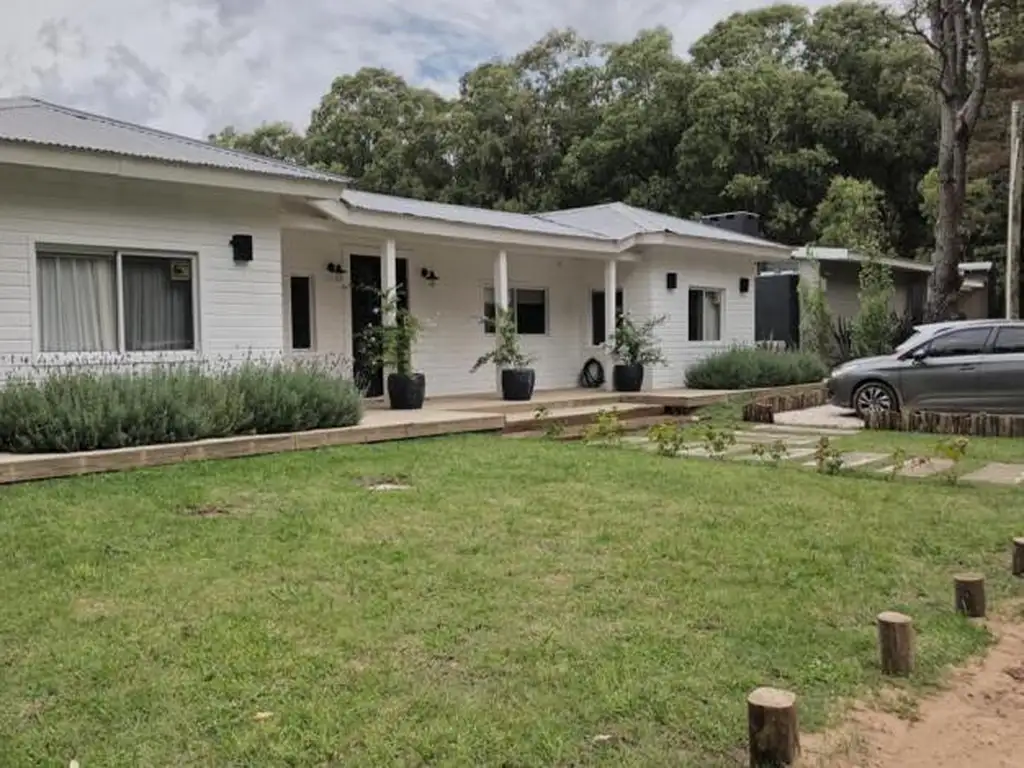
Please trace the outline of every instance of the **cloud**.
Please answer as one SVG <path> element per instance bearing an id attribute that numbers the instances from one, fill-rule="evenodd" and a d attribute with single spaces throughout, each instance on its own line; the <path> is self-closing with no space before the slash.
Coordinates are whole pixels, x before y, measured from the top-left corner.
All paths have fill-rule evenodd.
<path id="1" fill-rule="evenodd" d="M 767 4 L 756 0 L 420 0 L 292 0 L 7 0 L 0 36 L 0 95 L 31 94 L 76 107 L 199 137 L 231 123 L 245 129 L 263 121 L 285 119 L 304 129 L 312 110 L 335 77 L 369 65 L 389 68 L 415 83 L 452 95 L 463 72 L 486 60 L 515 54 L 553 28 L 572 27 L 597 40 L 626 40 L 641 29 L 663 24 L 673 31 L 681 54 L 715 22 L 733 12 Z"/>

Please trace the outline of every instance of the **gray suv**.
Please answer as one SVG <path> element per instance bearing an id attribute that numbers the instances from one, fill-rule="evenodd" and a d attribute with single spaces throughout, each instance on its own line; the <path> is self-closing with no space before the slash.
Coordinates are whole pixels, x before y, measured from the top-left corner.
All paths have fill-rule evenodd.
<path id="1" fill-rule="evenodd" d="M 862 417 L 872 409 L 899 410 L 967 411 L 1024 414 L 1024 321 L 996 320 L 971 320 L 922 325 L 890 355 L 853 360 L 834 369 L 826 381 L 832 404 L 853 409 Z"/>

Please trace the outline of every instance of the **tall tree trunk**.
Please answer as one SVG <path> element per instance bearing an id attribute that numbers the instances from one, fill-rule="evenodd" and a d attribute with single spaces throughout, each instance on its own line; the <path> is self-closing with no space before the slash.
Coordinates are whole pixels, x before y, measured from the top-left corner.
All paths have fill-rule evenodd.
<path id="1" fill-rule="evenodd" d="M 990 67 L 990 55 L 983 14 L 984 0 L 925 0 L 929 27 L 926 38 L 936 56 L 939 69 L 937 88 L 940 104 L 940 136 L 938 165 L 939 187 L 939 208 L 935 231 L 936 244 L 933 259 L 934 268 L 929 281 L 926 317 L 930 321 L 950 319 L 956 315 L 961 280 L 959 265 L 963 259 L 964 244 L 962 226 L 967 184 L 967 157 L 971 134 L 983 104 Z"/>

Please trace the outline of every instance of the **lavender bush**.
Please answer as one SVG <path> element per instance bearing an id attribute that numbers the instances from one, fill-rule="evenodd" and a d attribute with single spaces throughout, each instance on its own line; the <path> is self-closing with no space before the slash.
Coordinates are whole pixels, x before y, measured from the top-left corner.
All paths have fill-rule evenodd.
<path id="1" fill-rule="evenodd" d="M 16 370 L 0 388 L 0 451 L 24 453 L 65 452 L 170 443 L 235 435 L 276 433 L 355 425 L 362 419 L 361 393 L 350 379 L 341 377 L 338 361 L 324 358 L 296 361 L 249 357 L 241 361 L 158 361 L 140 365 L 108 359 L 98 364 L 92 361 L 58 366 L 26 366 Z"/>

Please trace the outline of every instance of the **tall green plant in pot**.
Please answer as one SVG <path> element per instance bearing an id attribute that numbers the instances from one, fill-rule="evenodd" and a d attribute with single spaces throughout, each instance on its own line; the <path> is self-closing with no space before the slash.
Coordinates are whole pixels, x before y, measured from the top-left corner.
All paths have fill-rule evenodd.
<path id="1" fill-rule="evenodd" d="M 636 392 L 641 390 L 643 383 L 645 366 L 662 364 L 666 362 L 661 350 L 655 331 L 666 319 L 665 315 L 654 317 L 641 323 L 636 322 L 628 313 L 621 317 L 617 325 L 609 350 L 616 362 L 613 368 L 612 379 L 614 390 L 622 392 Z"/>
<path id="2" fill-rule="evenodd" d="M 485 318 L 481 321 L 487 326 L 493 325 L 495 333 L 495 345 L 493 349 L 478 358 L 472 367 L 470 372 L 475 372 L 485 365 L 493 364 L 501 371 L 501 386 L 503 399 L 510 401 L 526 401 L 531 400 L 535 384 L 535 371 L 529 367 L 533 359 L 521 349 L 514 312 L 510 309 L 504 309 L 495 307 L 495 319 Z"/>
<path id="3" fill-rule="evenodd" d="M 425 396 L 425 375 L 412 369 L 412 351 L 422 327 L 419 320 L 399 303 L 396 290 L 379 291 L 381 315 L 384 321 L 381 325 L 368 327 L 365 332 L 367 350 L 376 364 L 381 365 L 387 372 L 386 387 L 391 409 L 413 410 L 422 408 Z M 393 318 L 393 322 L 388 322 L 388 317 Z"/>

